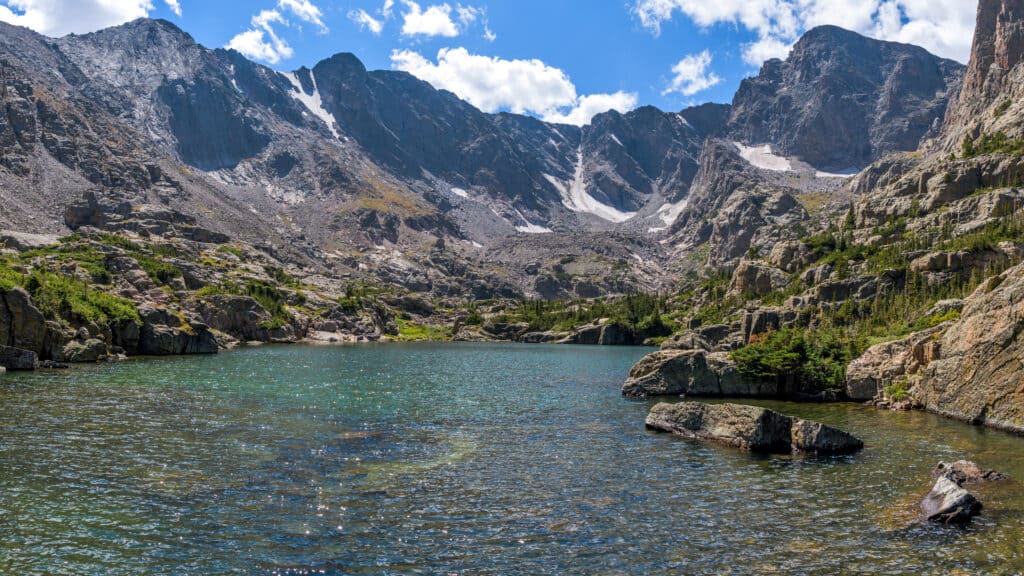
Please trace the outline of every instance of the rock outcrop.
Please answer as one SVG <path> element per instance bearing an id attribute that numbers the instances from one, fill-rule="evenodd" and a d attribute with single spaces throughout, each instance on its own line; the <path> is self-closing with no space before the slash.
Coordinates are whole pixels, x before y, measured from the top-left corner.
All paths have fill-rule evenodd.
<path id="1" fill-rule="evenodd" d="M 39 355 L 43 352 L 46 335 L 46 322 L 44 316 L 34 305 L 29 294 L 21 288 L 14 288 L 6 291 L 0 291 L 0 345 L 4 345 L 29 350 Z"/>
<path id="2" fill-rule="evenodd" d="M 961 318 L 950 325 L 935 342 L 936 350 L 913 396 L 928 410 L 962 420 L 1024 434 L 1024 365 L 1020 362 L 1024 355 L 1024 265 L 1019 265 L 983 283 L 964 303 Z"/>
<path id="3" fill-rule="evenodd" d="M 780 393 L 777 383 L 752 381 L 742 376 L 727 353 L 711 353 L 701 350 L 661 350 L 645 357 L 632 368 L 628 378 L 621 389 L 624 396 L 640 398 L 654 396 L 752 397 L 774 397 Z"/>
<path id="4" fill-rule="evenodd" d="M 790 281 L 787 274 L 763 261 L 743 259 L 739 264 L 733 274 L 729 290 L 730 295 L 738 295 L 763 296 L 788 285 Z"/>
<path id="5" fill-rule="evenodd" d="M 753 452 L 786 454 L 800 452 L 824 455 L 853 453 L 863 448 L 863 442 L 849 434 L 823 424 L 783 415 L 768 409 L 753 406 L 732 404 L 708 404 L 692 402 L 672 403 L 660 403 L 652 408 L 646 420 L 646 428 L 689 438 L 712 441 L 729 445 Z"/>
<path id="6" fill-rule="evenodd" d="M 866 401 L 876 399 L 887 386 L 902 382 L 909 388 L 918 381 L 925 367 L 939 356 L 940 346 L 937 338 L 950 324 L 946 323 L 924 331 L 912 334 L 906 338 L 873 346 L 848 365 L 846 377 L 846 392 L 848 399 L 856 401 Z"/>

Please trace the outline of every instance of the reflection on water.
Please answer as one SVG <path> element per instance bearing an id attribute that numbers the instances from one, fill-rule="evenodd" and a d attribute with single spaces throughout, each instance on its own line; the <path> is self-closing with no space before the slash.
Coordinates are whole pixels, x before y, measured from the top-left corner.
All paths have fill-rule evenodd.
<path id="1" fill-rule="evenodd" d="M 967 531 L 914 524 L 917 502 L 930 485 L 929 470 L 938 461 L 968 457 L 1024 480 L 1024 440 L 915 413 L 884 413 L 852 405 L 762 404 L 849 430 L 865 439 L 868 447 L 859 455 L 833 458 L 754 457 L 733 450 L 649 433 L 642 426 L 649 404 L 622 400 L 617 388 L 642 349 L 488 345 L 392 345 L 329 348 L 268 347 L 209 357 L 134 362 L 57 374 L 6 375 L 0 387 L 0 573 L 101 574 L 325 573 L 330 574 L 647 574 L 1024 573 L 1024 490 L 1017 482 L 976 488 L 987 510 Z"/>

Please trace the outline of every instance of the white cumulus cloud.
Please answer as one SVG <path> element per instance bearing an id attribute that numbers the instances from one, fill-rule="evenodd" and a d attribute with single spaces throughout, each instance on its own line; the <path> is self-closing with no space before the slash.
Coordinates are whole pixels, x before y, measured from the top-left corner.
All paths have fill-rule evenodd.
<path id="1" fill-rule="evenodd" d="M 165 0 L 166 4 L 171 11 L 178 16 L 182 16 L 182 9 L 179 0 Z"/>
<path id="2" fill-rule="evenodd" d="M 567 112 L 554 112 L 543 115 L 543 120 L 553 123 L 569 124 L 579 126 L 589 124 L 593 117 L 599 114 L 613 110 L 624 113 L 636 108 L 638 101 L 638 94 L 619 91 L 611 94 L 596 94 L 579 97 L 574 105 Z"/>
<path id="3" fill-rule="evenodd" d="M 430 6 L 424 11 L 419 4 L 411 0 L 402 0 L 407 9 L 403 16 L 402 35 L 413 36 L 419 35 L 428 36 L 454 37 L 459 34 L 459 30 L 452 18 L 452 8 L 448 3 Z"/>
<path id="4" fill-rule="evenodd" d="M 435 63 L 413 50 L 396 50 L 391 54 L 392 66 L 396 69 L 406 71 L 438 88 L 450 91 L 487 113 L 505 110 L 521 114 L 534 114 L 548 120 L 582 125 L 588 123 L 594 115 L 612 109 L 627 111 L 637 106 L 637 94 L 622 93 L 579 96 L 576 88 L 564 71 L 550 66 L 539 60 L 511 60 L 472 54 L 462 47 L 452 49 L 446 48 L 439 51 Z"/>
<path id="5" fill-rule="evenodd" d="M 151 0 L 0 0 L 0 21 L 26 27 L 49 36 L 63 36 L 70 33 L 86 33 L 121 24 L 139 18 L 148 16 L 154 8 Z"/>
<path id="6" fill-rule="evenodd" d="M 322 13 L 319 7 L 314 4 L 309 0 L 279 0 L 277 5 L 280 10 L 289 12 L 301 20 L 316 25 L 322 33 L 326 33 L 328 29 L 322 20 Z"/>
<path id="7" fill-rule="evenodd" d="M 633 10 L 642 24 L 656 34 L 660 33 L 662 24 L 680 13 L 702 28 L 723 24 L 739 26 L 756 33 L 758 39 L 744 46 L 743 57 L 750 65 L 759 65 L 768 58 L 785 56 L 801 33 L 815 26 L 828 24 L 840 26 L 878 39 L 917 44 L 938 55 L 966 62 L 969 57 L 977 3 L 969 0 L 659 0 L 635 0 Z"/>
<path id="8" fill-rule="evenodd" d="M 360 25 L 360 28 L 368 30 L 377 36 L 382 32 L 386 18 L 376 18 L 363 9 L 356 10 L 351 10 L 348 14 L 349 19 Z"/>
<path id="9" fill-rule="evenodd" d="M 662 95 L 676 93 L 686 96 L 692 96 L 716 85 L 721 82 L 721 78 L 709 69 L 713 60 L 707 49 L 700 53 L 686 56 L 672 67 L 673 77 L 668 87 L 663 91 Z"/>
<path id="10" fill-rule="evenodd" d="M 286 40 L 280 37 L 275 26 L 290 27 L 292 23 L 284 17 L 286 13 L 300 20 L 317 26 L 321 33 L 326 33 L 328 29 L 322 20 L 322 11 L 309 0 L 278 0 L 276 8 L 271 10 L 263 10 L 251 18 L 249 29 L 233 37 L 225 47 L 233 49 L 250 58 L 265 61 L 272 64 L 291 57 L 295 53 Z"/>
<path id="11" fill-rule="evenodd" d="M 225 47 L 236 50 L 247 57 L 265 61 L 273 64 L 293 56 L 293 51 L 286 41 L 280 38 L 275 31 L 273 24 L 287 25 L 287 22 L 277 10 L 264 10 L 252 18 L 251 22 L 252 28 L 233 37 Z"/>

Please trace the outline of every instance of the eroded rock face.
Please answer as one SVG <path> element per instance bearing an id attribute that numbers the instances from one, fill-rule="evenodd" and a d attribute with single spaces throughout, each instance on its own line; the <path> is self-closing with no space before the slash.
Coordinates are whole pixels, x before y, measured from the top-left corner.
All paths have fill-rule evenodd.
<path id="1" fill-rule="evenodd" d="M 753 452 L 786 454 L 794 452 L 821 454 L 839 454 L 855 452 L 863 448 L 863 442 L 849 434 L 816 422 L 801 420 L 759 407 L 734 404 L 708 404 L 692 402 L 684 402 L 675 404 L 661 403 L 652 408 L 646 420 L 647 429 L 673 433 L 684 437 L 717 442 Z"/>
<path id="2" fill-rule="evenodd" d="M 1020 97 L 1024 88 L 1024 66 L 1020 65 L 1024 50 L 1024 0 L 980 0 L 971 57 L 959 96 L 950 104 L 943 130 L 943 139 L 946 151 L 959 151 L 964 136 L 977 137 L 984 133 L 1004 132 L 1010 137 L 1020 137 L 1024 132 L 1020 120 L 1024 112 L 1020 105 Z M 997 113 L 1001 106 L 1008 106 Z"/>
<path id="3" fill-rule="evenodd" d="M 871 347 L 861 356 L 850 363 L 847 370 L 846 381 L 846 392 L 849 399 L 857 401 L 863 401 L 875 399 L 885 387 L 901 380 L 906 380 L 919 375 L 929 363 L 939 357 L 941 351 L 937 338 L 950 324 L 947 323 L 922 332 L 915 333 L 901 340 L 879 344 Z"/>
<path id="4" fill-rule="evenodd" d="M 775 396 L 779 393 L 778 384 L 774 382 L 757 382 L 748 380 L 742 376 L 727 353 L 712 353 L 701 350 L 662 350 L 648 355 L 634 366 L 622 388 L 623 395 L 630 397 L 668 396 L 672 395 L 718 397 L 734 397 Z"/>

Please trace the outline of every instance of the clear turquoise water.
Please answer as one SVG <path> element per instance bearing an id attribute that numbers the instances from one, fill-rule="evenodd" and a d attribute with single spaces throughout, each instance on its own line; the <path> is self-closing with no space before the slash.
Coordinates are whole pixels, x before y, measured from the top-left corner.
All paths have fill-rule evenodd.
<path id="1" fill-rule="evenodd" d="M 760 457 L 644 431 L 643 419 L 651 403 L 622 400 L 618 389 L 631 364 L 649 350 L 622 348 L 426 344 L 373 346 L 256 348 L 210 357 L 141 361 L 57 373 L 0 376 L 0 574 L 1024 574 L 1024 490 L 1017 482 L 982 489 L 987 511 L 966 531 L 912 524 L 917 500 L 930 486 L 929 470 L 937 461 L 968 457 L 1024 479 L 1024 440 L 920 414 L 884 413 L 853 405 L 766 404 L 845 428 L 867 440 L 867 449 L 857 456 L 827 459 Z"/>

